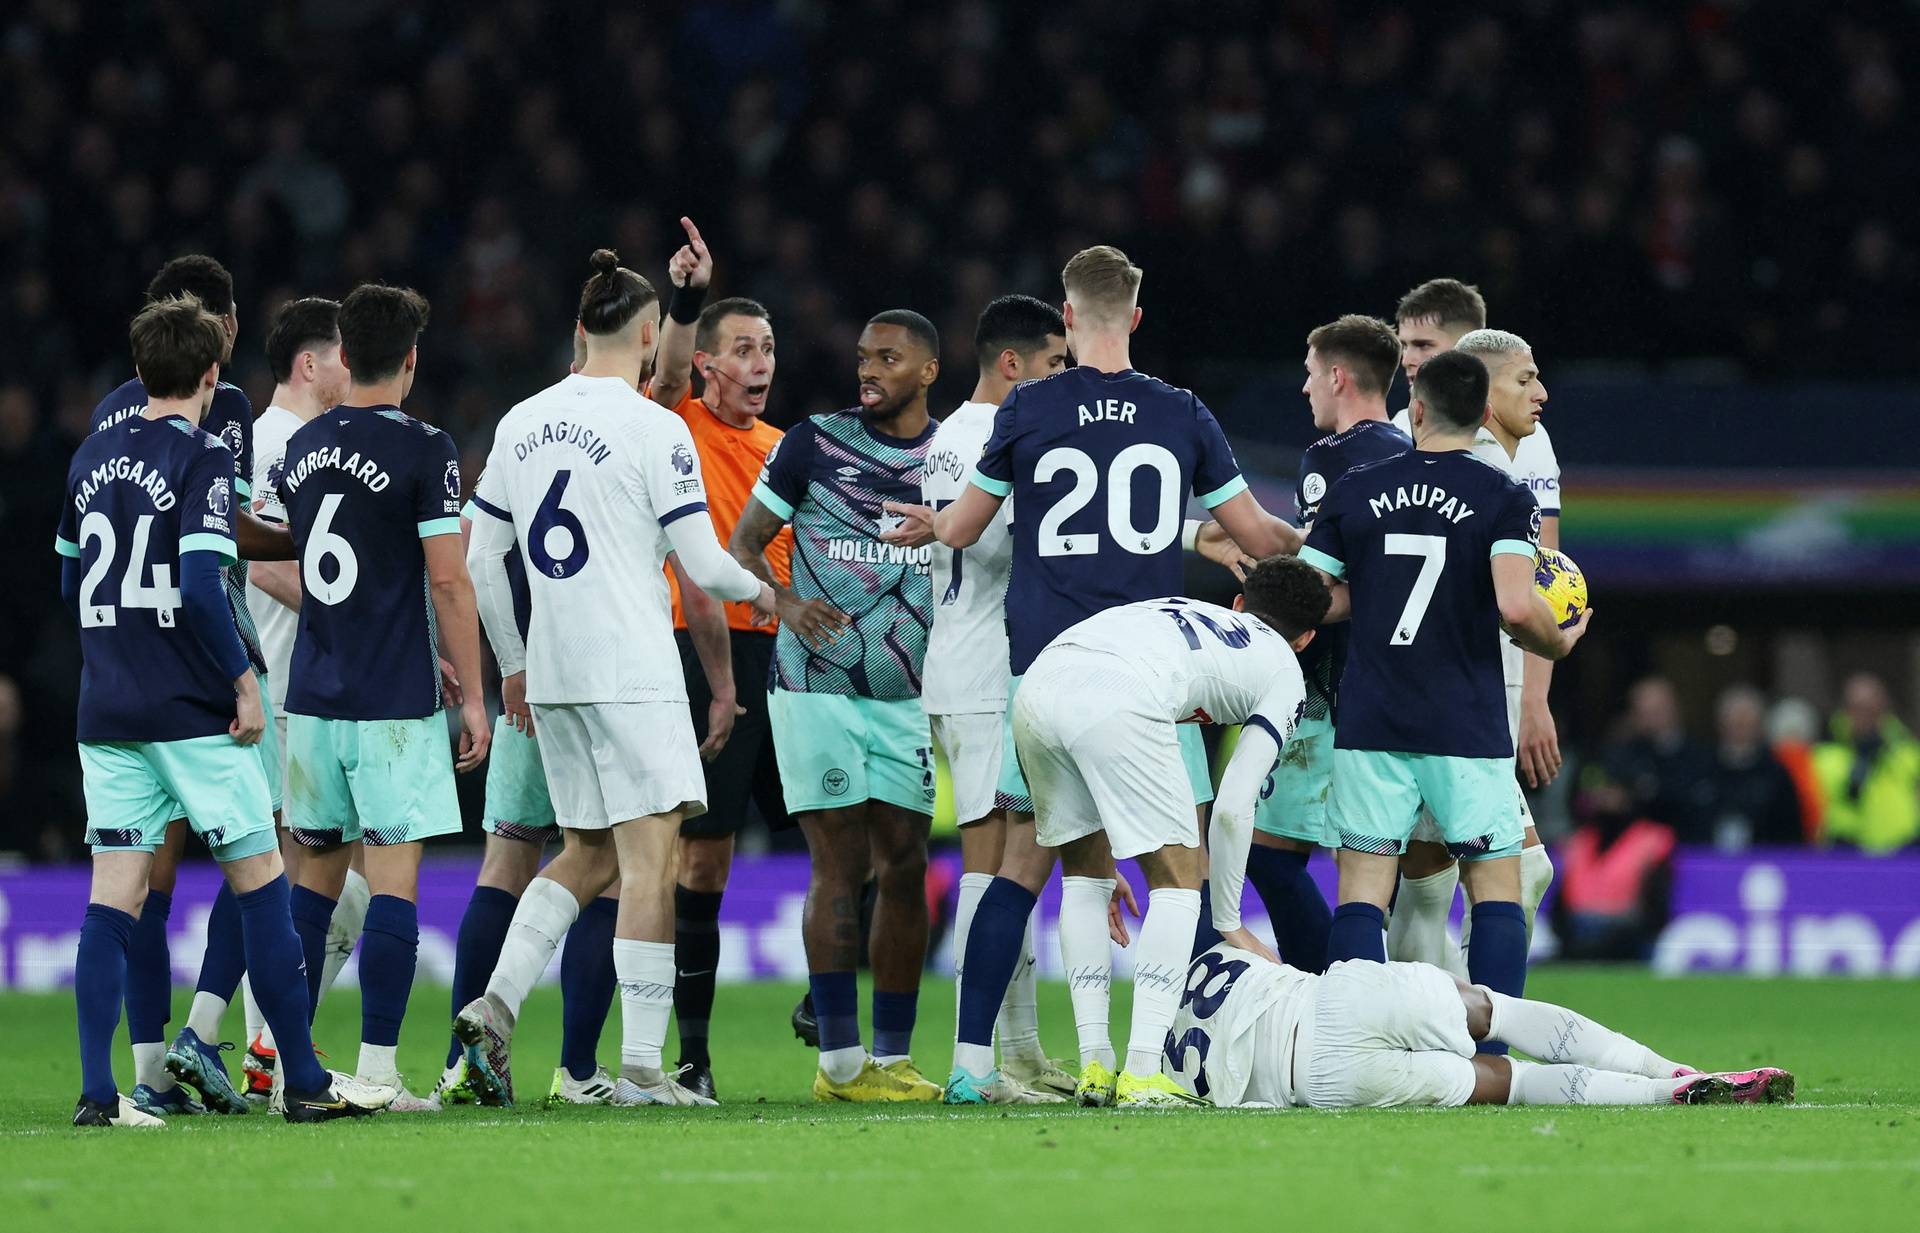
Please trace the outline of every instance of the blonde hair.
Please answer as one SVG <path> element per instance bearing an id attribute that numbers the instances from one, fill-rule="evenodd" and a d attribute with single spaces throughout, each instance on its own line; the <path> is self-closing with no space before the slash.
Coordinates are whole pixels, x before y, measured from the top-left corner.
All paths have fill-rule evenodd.
<path id="1" fill-rule="evenodd" d="M 1518 335 L 1507 331 L 1483 327 L 1469 332 L 1456 341 L 1453 349 L 1480 358 L 1492 373 L 1515 355 L 1532 352 L 1530 344 Z"/>
<path id="2" fill-rule="evenodd" d="M 1098 245 L 1077 252 L 1063 268 L 1062 281 L 1067 298 L 1078 311 L 1102 323 L 1117 323 L 1129 315 L 1135 307 L 1143 271 L 1132 263 L 1124 252 L 1110 245 Z"/>

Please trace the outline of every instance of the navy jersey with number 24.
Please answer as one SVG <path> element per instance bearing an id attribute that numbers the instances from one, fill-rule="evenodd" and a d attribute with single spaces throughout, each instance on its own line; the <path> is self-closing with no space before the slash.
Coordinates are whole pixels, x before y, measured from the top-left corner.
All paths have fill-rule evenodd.
<path id="1" fill-rule="evenodd" d="M 1483 758 L 1511 757 L 1514 752 L 1506 714 L 1500 620 L 1489 561 L 1499 554 L 1536 555 L 1541 516 L 1530 490 L 1465 450 L 1442 452 L 1415 451 L 1348 471 L 1324 497 L 1299 557 L 1351 585 L 1351 633 L 1335 731 L 1336 748 Z"/>
<path id="2" fill-rule="evenodd" d="M 1082 366 L 1018 386 L 1003 403 L 970 482 L 995 496 L 1014 498 L 1013 563 L 1007 598 L 1011 672 L 1020 676 L 1052 639 L 1069 627 L 1107 608 L 1180 593 L 1183 588 L 1181 534 L 1189 492 L 1210 510 L 1248 487 L 1218 423 L 1196 395 L 1134 370 L 1107 373 Z"/>
<path id="3" fill-rule="evenodd" d="M 455 446 L 449 435 L 392 407 L 341 407 L 319 416 L 296 431 L 288 443 L 280 490 L 298 552 L 304 594 L 291 663 L 287 705 L 288 713 L 353 720 L 420 718 L 440 708 L 437 636 L 430 605 L 422 539 L 458 533 L 461 484 Z"/>

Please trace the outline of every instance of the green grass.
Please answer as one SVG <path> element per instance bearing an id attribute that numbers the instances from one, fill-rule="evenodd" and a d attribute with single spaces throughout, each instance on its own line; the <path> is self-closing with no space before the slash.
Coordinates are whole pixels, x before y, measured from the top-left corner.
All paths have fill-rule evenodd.
<path id="1" fill-rule="evenodd" d="M 154 1134 L 79 1132 L 66 1125 L 78 1084 L 70 1000 L 56 996 L 0 995 L 0 1207 L 6 1230 L 58 1228 L 346 1230 L 416 1229 L 851 1229 L 928 1230 L 1269 1228 L 1273 1230 L 1876 1229 L 1906 1224 L 1920 1205 L 1920 1072 L 1915 1051 L 1920 982 L 1654 980 L 1640 972 L 1549 969 L 1534 974 L 1529 992 L 1574 1006 L 1675 1056 L 1726 1069 L 1768 1060 L 1799 1074 L 1799 1107 L 1111 1113 L 1105 1111 L 818 1107 L 805 1100 L 814 1064 L 785 1023 L 798 986 L 723 987 L 715 1020 L 721 1110 L 478 1110 L 294 1128 L 267 1117 L 179 1119 Z M 522 1092 L 540 1095 L 558 1050 L 558 994 L 544 989 L 527 1008 L 515 1053 Z M 441 1062 L 444 990 L 417 990 L 400 1060 L 423 1090 Z M 928 980 L 916 1057 L 938 1079 L 949 1063 L 951 982 Z M 319 1040 L 351 1063 L 358 1003 L 346 992 L 322 1008 Z M 1042 988 L 1042 1020 L 1054 1052 L 1069 1054 L 1071 1016 L 1062 987 Z M 601 1057 L 617 1057 L 618 1008 Z M 122 1089 L 131 1089 L 130 1059 L 118 1052 Z"/>

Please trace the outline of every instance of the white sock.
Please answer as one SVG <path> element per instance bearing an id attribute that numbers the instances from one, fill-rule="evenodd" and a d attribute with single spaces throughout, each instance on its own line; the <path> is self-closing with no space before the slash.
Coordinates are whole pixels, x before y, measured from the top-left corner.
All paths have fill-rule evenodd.
<path id="1" fill-rule="evenodd" d="M 993 1050 L 991 1046 L 956 1042 L 953 1059 L 954 1067 L 965 1071 L 976 1078 L 985 1079 L 995 1068 Z"/>
<path id="2" fill-rule="evenodd" d="M 1112 964 L 1111 943 L 1108 933 L 1108 909 L 1116 884 L 1115 880 L 1064 876 L 1058 929 L 1062 960 L 1069 982 L 1082 1067 L 1096 1061 L 1110 1069 L 1116 1064 L 1109 1023 Z"/>
<path id="3" fill-rule="evenodd" d="M 257 1040 L 267 1051 L 275 1048 L 273 1036 L 253 996 L 249 978 L 243 974 L 240 988 L 242 996 L 248 1045 Z"/>
<path id="4" fill-rule="evenodd" d="M 579 905 L 573 894 L 551 878 L 536 877 L 521 897 L 512 918 L 499 959 L 487 985 L 487 996 L 514 1021 L 529 993 L 533 989 L 580 912 Z M 618 957 L 620 943 L 616 940 L 615 952 Z"/>
<path id="5" fill-rule="evenodd" d="M 145 1084 L 157 1093 L 165 1092 L 176 1086 L 175 1081 L 165 1068 L 164 1061 L 167 1045 L 161 1042 L 131 1044 L 136 1084 Z"/>
<path id="6" fill-rule="evenodd" d="M 1158 1074 L 1165 1040 L 1179 1006 L 1200 911 L 1200 891 L 1165 886 L 1151 890 L 1148 910 L 1133 948 L 1135 957 L 1132 1015 L 1125 1069 L 1138 1076 Z"/>
<path id="7" fill-rule="evenodd" d="M 1448 935 L 1447 918 L 1452 906 L 1459 877 L 1457 864 L 1451 864 L 1443 870 L 1423 878 L 1401 877 L 1387 933 L 1387 949 L 1390 960 L 1429 963 L 1464 979 L 1466 972 L 1460 949 L 1455 947 Z"/>
<path id="8" fill-rule="evenodd" d="M 1513 1075 L 1507 1104 L 1512 1105 L 1654 1105 L 1670 1103 L 1677 1081 L 1593 1069 L 1585 1066 L 1539 1064 L 1511 1058 Z"/>
<path id="9" fill-rule="evenodd" d="M 953 944 L 956 1002 L 956 1039 L 958 1028 L 958 1010 L 964 975 L 964 963 L 967 941 L 976 910 L 987 886 L 992 882 L 993 874 L 968 872 L 963 874 L 959 884 L 953 927 Z"/>
<path id="10" fill-rule="evenodd" d="M 1672 1078 L 1680 1066 L 1636 1041 L 1571 1010 L 1545 1002 L 1517 998 L 1487 990 L 1493 1006 L 1488 1036 L 1545 1063 L 1571 1063 L 1591 1067 L 1597 1070 L 1662 1079 Z"/>
<path id="11" fill-rule="evenodd" d="M 220 1024 L 228 1005 L 227 1000 L 207 991 L 196 991 L 190 1009 L 185 1026 L 192 1031 L 203 1041 L 209 1043 L 218 1043 L 220 1036 Z"/>
<path id="12" fill-rule="evenodd" d="M 1045 1054 L 1038 1033 L 1036 976 L 1037 958 L 1035 953 L 1033 914 L 1029 914 L 1023 941 L 1022 956 L 1011 980 L 997 1020 L 1001 1051 L 1005 1057 L 1044 1064 Z"/>
<path id="13" fill-rule="evenodd" d="M 383 1083 L 397 1076 L 397 1046 L 380 1046 L 362 1042 L 360 1046 L 356 1077 L 369 1082 Z"/>
<path id="14" fill-rule="evenodd" d="M 868 1059 L 863 1044 L 821 1051 L 818 1064 L 831 1082 L 846 1083 L 856 1077 Z"/>
<path id="15" fill-rule="evenodd" d="M 362 933 L 371 895 L 369 885 L 362 874 L 349 868 L 328 929 L 319 996 L 323 1000 L 351 955 Z"/>
<path id="16" fill-rule="evenodd" d="M 632 1070 L 661 1071 L 662 1051 L 672 1010 L 675 981 L 675 948 L 672 942 L 652 942 L 616 937 L 612 946 L 622 1008 L 622 1033 L 621 1058 L 623 1075 Z"/>
<path id="17" fill-rule="evenodd" d="M 1521 886 L 1520 903 L 1525 917 L 1528 939 L 1532 938 L 1536 914 L 1543 898 L 1553 881 L 1554 867 L 1547 848 L 1543 845 L 1524 848 L 1520 854 Z M 1463 952 L 1465 948 L 1465 931 L 1463 926 Z"/>

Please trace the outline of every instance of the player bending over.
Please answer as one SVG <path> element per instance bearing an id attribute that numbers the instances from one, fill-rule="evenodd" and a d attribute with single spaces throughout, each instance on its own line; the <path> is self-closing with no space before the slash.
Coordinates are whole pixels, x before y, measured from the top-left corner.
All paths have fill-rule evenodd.
<path id="1" fill-rule="evenodd" d="M 75 1126 L 162 1126 L 115 1090 L 110 1050 L 127 984 L 129 942 L 147 894 L 154 855 L 172 818 L 187 816 L 221 864 L 238 906 L 244 959 L 267 1019 L 282 1032 L 286 1118 L 304 1122 L 368 1113 L 388 1105 L 396 1091 L 327 1072 L 316 1060 L 307 1030 L 308 1000 L 258 744 L 267 725 L 259 683 L 221 588 L 220 568 L 237 560 L 234 458 L 198 426 L 214 394 L 226 338 L 220 321 L 191 298 L 156 301 L 135 317 L 130 333 L 134 359 L 147 393 L 146 406 L 121 431 L 93 435 L 75 452 L 55 548 L 64 557 L 61 592 L 80 621 L 83 658 L 78 730 L 93 859 L 92 892 L 78 947 L 75 980 L 83 1085 Z"/>
<path id="2" fill-rule="evenodd" d="M 1199 956 L 1188 969 L 1181 1004 L 1165 1046 L 1164 1071 L 1187 1093 L 1218 1106 L 1338 1108 L 1484 1104 L 1533 1105 L 1651 1105 L 1790 1103 L 1796 1086 L 1791 1072 L 1771 1067 L 1707 1074 L 1667 1059 L 1631 1038 L 1557 1005 L 1507 996 L 1422 963 L 1339 962 L 1320 976 L 1273 964 L 1258 954 L 1223 944 Z M 1496 1040 L 1540 1061 L 1476 1053 L 1476 1047 Z"/>
<path id="3" fill-rule="evenodd" d="M 1183 961 L 1191 956 L 1204 863 L 1193 822 L 1176 725 L 1195 722 L 1242 723 L 1243 732 L 1222 782 L 1208 837 L 1215 894 L 1212 924 L 1234 945 L 1278 958 L 1243 927 L 1237 914 L 1259 789 L 1304 712 L 1306 688 L 1294 653 L 1310 641 L 1331 600 L 1313 567 L 1282 556 L 1256 565 L 1231 609 L 1177 597 L 1110 608 L 1067 629 L 1036 658 L 1015 698 L 1013 726 L 1019 759 L 1033 793 L 1038 841 L 1058 850 L 1066 876 L 1089 876 L 1113 861 L 1137 858 L 1154 894 L 1135 951 L 1133 1014 L 1125 1063 L 1115 1082 L 1115 1102 L 1121 1107 L 1181 1105 L 1193 1100 L 1160 1071 L 1159 1054 L 1178 1005 Z M 991 1048 L 961 1043 L 948 1101 L 991 1076 Z"/>

